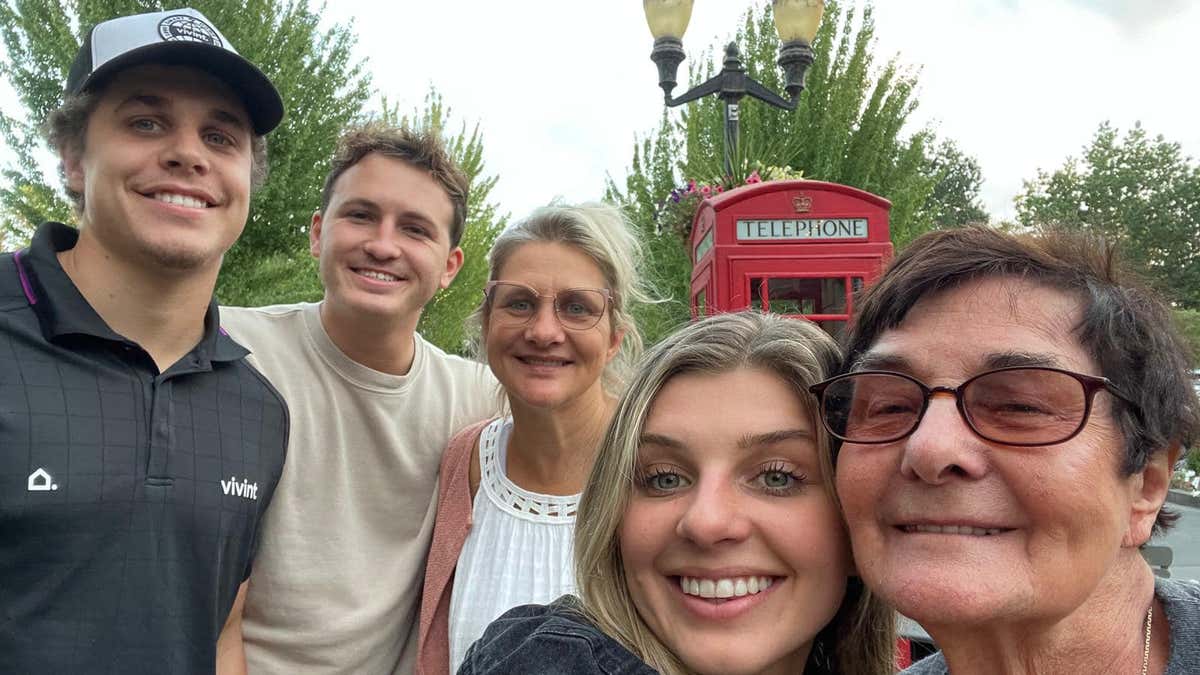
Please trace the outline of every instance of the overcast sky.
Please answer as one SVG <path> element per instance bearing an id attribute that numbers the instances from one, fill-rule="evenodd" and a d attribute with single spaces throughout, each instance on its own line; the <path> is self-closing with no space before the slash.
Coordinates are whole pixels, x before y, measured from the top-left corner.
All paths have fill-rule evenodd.
<path id="1" fill-rule="evenodd" d="M 876 0 L 877 64 L 896 54 L 902 63 L 920 69 L 920 105 L 913 125 L 931 125 L 981 162 L 985 179 L 982 199 L 994 217 L 1012 217 L 1012 198 L 1038 170 L 1058 167 L 1068 155 L 1077 155 L 1104 119 L 1124 130 L 1140 119 L 1148 131 L 1182 143 L 1188 155 L 1200 156 L 1200 87 L 1195 86 L 1200 58 L 1200 0 Z M 459 0 L 451 3 L 408 0 L 340 0 L 327 4 L 326 21 L 353 22 L 359 55 L 367 60 L 377 91 L 407 110 L 420 103 L 431 84 L 441 92 L 459 122 L 478 123 L 484 134 L 486 169 L 500 178 L 492 196 L 504 210 L 517 217 L 557 196 L 576 201 L 601 197 L 606 174 L 621 180 L 629 164 L 634 137 L 653 130 L 662 112 L 662 99 L 654 64 L 647 58 L 653 43 L 638 0 Z M 690 57 L 718 41 L 729 40 L 751 0 L 697 0 L 684 45 Z M 679 71 L 684 81 L 689 59 Z"/>
<path id="2" fill-rule="evenodd" d="M 1011 217 L 1013 197 L 1038 168 L 1052 169 L 1083 147 L 1106 118 L 1124 130 L 1139 119 L 1152 132 L 1183 144 L 1188 155 L 1200 156 L 1200 89 L 1195 84 L 1200 58 L 1200 2 L 1193 0 L 876 0 L 877 63 L 897 54 L 901 62 L 921 69 L 917 125 L 933 124 L 940 136 L 952 138 L 981 162 L 985 178 L 983 200 L 994 216 Z M 573 201 L 601 196 L 605 176 L 624 177 L 635 136 L 654 129 L 663 107 L 655 69 L 648 56 L 653 43 L 638 0 L 413 1 L 342 0 L 329 4 L 328 17 L 354 21 L 360 54 L 369 60 L 377 90 L 408 108 L 418 103 L 431 83 L 443 93 L 458 119 L 482 125 L 488 170 L 501 177 L 494 193 L 502 208 L 518 216 L 558 195 Z M 691 57 L 718 40 L 729 40 L 750 0 L 697 0 L 684 45 Z"/>

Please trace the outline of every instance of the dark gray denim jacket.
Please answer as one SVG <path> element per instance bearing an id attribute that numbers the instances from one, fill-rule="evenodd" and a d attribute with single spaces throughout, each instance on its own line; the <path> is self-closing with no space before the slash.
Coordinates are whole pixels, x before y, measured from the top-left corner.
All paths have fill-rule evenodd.
<path id="1" fill-rule="evenodd" d="M 524 605 L 510 610 L 489 625 L 481 638 L 471 646 L 457 675 L 654 675 L 655 671 L 617 642 L 600 631 L 580 613 L 578 599 L 570 595 L 561 597 L 548 605 Z"/>

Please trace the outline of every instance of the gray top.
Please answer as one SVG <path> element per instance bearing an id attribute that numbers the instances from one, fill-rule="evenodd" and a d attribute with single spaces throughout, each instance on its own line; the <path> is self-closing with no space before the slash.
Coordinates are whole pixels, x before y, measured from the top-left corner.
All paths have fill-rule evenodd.
<path id="1" fill-rule="evenodd" d="M 1200 672 L 1200 582 L 1155 578 L 1155 594 L 1164 607 L 1170 628 L 1170 653 L 1165 675 L 1193 675 Z M 940 650 L 902 672 L 907 675 L 949 675 L 949 670 Z"/>

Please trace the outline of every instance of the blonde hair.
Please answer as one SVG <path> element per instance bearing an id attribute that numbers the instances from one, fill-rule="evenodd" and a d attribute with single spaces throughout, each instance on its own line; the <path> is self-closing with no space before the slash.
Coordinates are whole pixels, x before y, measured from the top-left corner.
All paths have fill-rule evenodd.
<path id="1" fill-rule="evenodd" d="M 573 205 L 554 203 L 537 209 L 524 219 L 505 229 L 496 239 L 489 254 L 489 280 L 496 280 L 500 271 L 515 251 L 525 244 L 539 242 L 560 243 L 581 251 L 595 263 L 604 277 L 611 293 L 610 324 L 613 331 L 624 331 L 620 350 L 604 370 L 602 384 L 605 392 L 613 396 L 619 395 L 633 363 L 642 352 L 643 339 L 630 311 L 632 303 L 652 301 L 637 272 L 642 258 L 641 243 L 626 219 L 617 208 L 604 203 L 590 202 Z M 486 321 L 489 309 L 485 299 L 468 320 L 477 326 Z M 479 360 L 486 362 L 486 352 L 479 339 L 473 351 Z"/>
<path id="2" fill-rule="evenodd" d="M 624 573 L 618 533 L 633 488 L 639 442 L 646 419 L 658 393 L 671 378 L 684 373 L 719 373 L 742 368 L 760 368 L 781 377 L 804 403 L 816 436 L 825 489 L 837 505 L 833 484 L 833 462 L 830 439 L 817 417 L 817 402 L 806 389 L 836 372 L 841 358 L 833 338 L 808 321 L 755 312 L 715 315 L 679 330 L 649 351 L 621 400 L 602 441 L 578 509 L 574 542 L 576 582 L 587 618 L 659 672 L 669 675 L 687 673 L 686 668 L 646 625 L 635 609 Z M 866 589 L 857 578 L 852 578 L 836 617 L 815 637 L 806 672 L 875 675 L 892 672 L 894 645 L 894 613 Z"/>

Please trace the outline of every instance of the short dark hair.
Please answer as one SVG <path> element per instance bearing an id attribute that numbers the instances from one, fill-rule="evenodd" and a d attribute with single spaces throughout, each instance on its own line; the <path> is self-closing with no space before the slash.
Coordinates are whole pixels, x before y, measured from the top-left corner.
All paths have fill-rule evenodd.
<path id="1" fill-rule="evenodd" d="M 1167 303 L 1121 261 L 1115 246 L 1092 234 L 1056 229 L 1024 234 L 1009 234 L 983 225 L 926 233 L 902 251 L 878 281 L 855 304 L 857 313 L 845 340 L 848 369 L 888 330 L 897 327 L 919 300 L 982 278 L 1011 277 L 1060 290 L 1081 300 L 1081 317 L 1074 331 L 1080 343 L 1098 365 L 1102 375 L 1110 379 L 1140 407 L 1140 415 L 1118 401 L 1113 414 L 1126 442 L 1123 475 L 1129 476 L 1143 468 L 1151 455 L 1166 450 L 1174 441 L 1189 447 L 1200 430 L 1200 406 L 1191 382 L 1191 350 L 1179 334 Z M 1179 515 L 1163 508 L 1155 523 L 1156 534 L 1170 527 Z"/>
<path id="2" fill-rule="evenodd" d="M 453 214 L 450 226 L 450 248 L 459 246 L 465 228 L 469 183 L 468 177 L 451 157 L 436 130 L 393 126 L 377 122 L 371 122 L 347 130 L 338 141 L 329 172 L 324 182 L 320 209 L 322 213 L 328 208 L 337 179 L 350 168 L 372 153 L 400 160 L 414 167 L 429 171 L 432 177 L 445 191 L 453 207 Z"/>
<path id="3" fill-rule="evenodd" d="M 62 157 L 69 152 L 82 153 L 85 149 L 87 125 L 91 114 L 95 109 L 103 90 L 103 85 L 99 85 L 91 90 L 66 97 L 62 105 L 49 113 L 43 129 L 49 146 L 60 157 L 59 172 L 66 192 L 77 215 L 83 212 L 84 200 L 83 195 L 71 189 L 67 182 Z M 251 189 L 256 190 L 265 183 L 269 170 L 265 136 L 251 134 Z"/>

